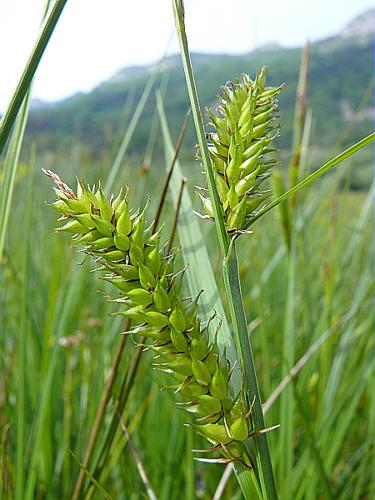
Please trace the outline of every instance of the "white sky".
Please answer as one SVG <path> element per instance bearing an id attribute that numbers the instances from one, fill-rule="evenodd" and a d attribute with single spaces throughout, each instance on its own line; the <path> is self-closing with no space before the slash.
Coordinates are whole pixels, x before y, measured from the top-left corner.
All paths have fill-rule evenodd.
<path id="1" fill-rule="evenodd" d="M 76 92 L 89 90 L 125 66 L 151 63 L 161 58 L 168 47 L 168 53 L 176 52 L 178 48 L 174 33 L 171 0 L 69 0 L 38 70 L 33 96 L 48 101 L 57 100 Z M 245 53 L 256 47 L 272 42 L 277 42 L 285 46 L 302 45 L 306 38 L 314 40 L 328 36 L 343 28 L 352 18 L 366 9 L 375 5 L 375 0 L 244 0 L 186 0 L 186 19 L 191 50 L 202 52 Z M 37 34 L 45 0 L 0 0 L 0 110 L 4 109 L 26 61 Z"/>

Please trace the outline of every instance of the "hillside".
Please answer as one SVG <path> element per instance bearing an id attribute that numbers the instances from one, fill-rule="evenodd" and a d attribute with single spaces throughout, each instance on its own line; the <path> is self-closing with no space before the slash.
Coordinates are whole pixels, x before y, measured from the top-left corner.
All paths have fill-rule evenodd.
<path id="1" fill-rule="evenodd" d="M 374 111 L 372 106 L 370 85 L 373 79 L 373 43 L 375 10 L 371 10 L 356 18 L 340 33 L 333 37 L 312 44 L 310 50 L 310 61 L 308 101 L 313 117 L 312 144 L 324 149 L 334 144 L 338 147 L 354 141 L 371 130 Z M 163 78 L 167 77 L 166 110 L 173 130 L 177 131 L 188 107 L 188 99 L 179 55 L 167 58 L 158 66 L 125 68 L 108 81 L 100 85 L 89 94 L 77 94 L 63 101 L 44 107 L 40 104 L 32 110 L 28 129 L 31 140 L 36 139 L 42 150 L 68 146 L 78 139 L 90 150 L 97 153 L 110 146 L 121 119 L 121 111 L 130 92 L 134 93 L 135 102 L 139 97 L 147 80 L 152 72 L 159 71 L 155 85 L 156 89 Z M 288 148 L 291 140 L 295 96 L 301 49 L 270 46 L 239 56 L 196 54 L 192 56 L 202 105 L 213 105 L 220 85 L 244 72 L 254 74 L 263 63 L 269 67 L 269 84 L 287 83 L 280 97 L 280 108 L 282 131 L 280 142 L 281 148 Z M 150 125 L 155 107 L 155 99 L 153 91 L 131 145 L 131 153 L 142 152 L 146 146 Z M 195 142 L 194 133 L 191 126 L 184 146 L 191 147 Z M 348 125 L 352 131 L 342 137 L 341 133 Z"/>

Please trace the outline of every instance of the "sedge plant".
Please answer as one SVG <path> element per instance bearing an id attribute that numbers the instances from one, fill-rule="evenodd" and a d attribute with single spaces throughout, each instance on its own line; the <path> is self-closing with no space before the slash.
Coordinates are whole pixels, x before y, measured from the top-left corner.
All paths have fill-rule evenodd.
<path id="1" fill-rule="evenodd" d="M 209 111 L 213 130 L 207 150 L 213 166 L 211 171 L 215 196 L 211 197 L 211 190 L 199 189 L 207 217 L 219 223 L 225 237 L 221 242 L 224 251 L 223 272 L 242 372 L 242 385 L 239 391 L 234 392 L 231 376 L 234 367 L 219 348 L 215 336 L 209 335 L 210 321 L 202 322 L 199 316 L 199 296 L 185 297 L 183 293 L 183 278 L 186 270 L 178 267 L 177 251 L 161 243 L 161 230 L 154 232 L 154 222 L 147 224 L 147 207 L 141 210 L 130 210 L 128 202 L 128 188 L 117 196 L 108 198 L 101 187 L 95 189 L 79 179 L 76 193 L 53 172 L 44 171 L 54 181 L 57 200 L 52 204 L 61 216 L 62 225 L 57 231 L 72 233 L 72 242 L 93 258 L 103 273 L 102 278 L 113 285 L 119 292 L 110 299 L 122 308 L 117 314 L 131 320 L 135 325 L 129 333 L 136 338 L 150 339 L 149 347 L 154 353 L 154 369 L 170 374 L 172 381 L 167 387 L 178 394 L 177 406 L 193 414 L 195 418 L 193 428 L 211 443 L 207 451 L 215 455 L 198 459 L 206 462 L 221 463 L 233 462 L 245 498 L 271 498 L 277 496 L 267 442 L 264 438 L 268 430 L 265 426 L 247 328 L 239 280 L 235 241 L 241 235 L 249 232 L 248 227 L 272 206 L 277 206 L 277 200 L 264 206 L 268 193 L 260 187 L 276 163 L 272 156 L 271 142 L 276 135 L 275 113 L 277 109 L 276 97 L 281 87 L 270 88 L 265 86 L 265 71 L 263 67 L 254 80 L 244 74 L 236 83 L 227 85 L 221 98 L 220 117 Z M 296 185 L 297 190 L 318 175 Z M 288 192 L 283 195 L 283 200 L 292 195 Z M 363 144 L 370 142 L 372 137 L 364 140 Z"/>
<path id="2" fill-rule="evenodd" d="M 253 406 L 247 403 L 242 390 L 235 394 L 229 381 L 233 368 L 224 353 L 220 353 L 215 341 L 209 341 L 210 321 L 201 322 L 199 318 L 199 297 L 183 297 L 182 288 L 184 269 L 178 269 L 176 262 L 176 251 L 169 251 L 168 246 L 161 246 L 161 231 L 153 232 L 153 223 L 146 225 L 146 209 L 133 211 L 128 207 L 128 192 L 120 192 L 117 197 L 108 199 L 101 188 L 96 189 L 79 180 L 76 194 L 52 171 L 44 172 L 55 181 L 57 201 L 52 204 L 61 215 L 63 225 L 57 230 L 73 234 L 72 243 L 78 245 L 96 261 L 103 272 L 102 278 L 119 289 L 119 294 L 111 299 L 123 307 L 118 313 L 136 324 L 129 333 L 152 341 L 149 347 L 155 353 L 154 368 L 172 375 L 172 382 L 168 387 L 183 397 L 176 405 L 195 415 L 194 429 L 209 440 L 211 445 L 207 451 L 215 453 L 214 457 L 199 460 L 218 463 L 234 462 L 249 473 L 252 493 L 249 498 L 260 498 L 260 490 L 254 476 L 255 468 L 253 458 L 244 445 L 244 441 L 270 430 L 265 428 L 253 433 L 248 424 Z"/>
<path id="3" fill-rule="evenodd" d="M 4 353 L 5 367 L 1 384 L 3 397 L 7 391 L 2 389 L 6 386 L 6 380 L 10 372 L 12 363 L 17 362 L 18 370 L 13 380 L 20 381 L 18 397 L 19 426 L 21 430 L 18 437 L 17 452 L 17 466 L 14 464 L 15 474 L 15 497 L 20 498 L 31 498 L 35 495 L 40 495 L 43 488 L 50 488 L 52 483 L 50 479 L 53 475 L 55 483 L 58 479 L 62 466 L 62 462 L 59 458 L 45 475 L 37 473 L 37 464 L 40 462 L 44 468 L 45 457 L 48 457 L 49 447 L 49 439 L 53 436 L 48 423 L 57 418 L 56 407 L 55 394 L 50 388 L 60 383 L 60 372 L 55 368 L 59 366 L 55 361 L 57 348 L 54 348 L 53 356 L 45 358 L 42 364 L 47 367 L 45 381 L 42 376 L 42 384 L 37 385 L 34 375 L 39 367 L 40 359 L 37 354 L 39 346 L 38 328 L 40 325 L 34 321 L 29 327 L 34 335 L 27 335 L 27 330 L 24 329 L 25 319 L 27 324 L 29 318 L 38 308 L 37 299 L 33 304 L 31 315 L 27 304 L 28 292 L 31 288 L 27 286 L 28 279 L 32 285 L 38 275 L 38 269 L 34 269 L 35 265 L 31 270 L 30 281 L 25 271 L 24 276 L 22 294 L 18 296 L 13 304 L 17 304 L 16 300 L 21 296 L 21 306 L 23 317 L 15 332 L 19 331 L 21 336 L 19 358 L 12 355 L 8 356 L 7 343 L 11 336 L 2 335 L 2 346 Z M 366 362 L 371 361 L 371 353 L 361 357 L 353 357 L 353 345 L 349 343 L 353 337 L 354 330 L 357 347 L 359 335 L 351 324 L 355 321 L 351 318 L 347 331 L 340 344 L 336 357 L 327 357 L 326 362 L 328 366 L 332 360 L 334 367 L 332 380 L 327 389 L 327 399 L 329 404 L 325 410 L 330 417 L 330 425 L 326 425 L 326 421 L 322 420 L 316 424 L 317 436 L 323 440 L 322 455 L 326 459 L 328 472 L 333 476 L 333 465 L 338 462 L 341 440 L 347 437 L 347 433 L 336 428 L 337 423 L 332 415 L 339 414 L 340 418 L 341 428 L 347 429 L 352 428 L 353 433 L 364 430 L 363 419 L 359 427 L 351 426 L 356 421 L 349 415 L 355 415 L 358 409 L 363 408 L 363 394 L 367 389 L 371 396 L 371 401 L 374 402 L 374 393 L 372 389 L 373 373 L 366 368 Z M 9 106 L 0 125 L 0 134 L 1 150 L 3 150 L 10 135 L 15 118 L 20 109 L 21 104 L 26 101 L 25 97 L 30 88 L 32 78 L 49 37 L 66 2 L 62 1 L 56 1 L 39 39 L 35 48 Z M 374 140 L 374 134 L 372 134 L 325 164 L 318 170 L 286 192 L 274 193 L 275 199 L 269 204 L 264 203 L 268 200 L 263 200 L 258 209 L 247 222 L 251 225 L 274 207 L 289 199 L 303 187 L 310 183 L 339 163 Z M 369 457 L 364 462 L 359 471 L 351 467 L 347 467 L 341 476 L 338 485 L 343 489 L 337 490 L 337 496 L 344 498 L 348 497 L 357 498 L 366 494 L 370 496 L 374 491 L 373 484 L 366 488 L 366 483 L 368 478 L 366 466 L 367 461 L 371 463 L 371 444 L 368 448 L 370 453 L 365 452 Z M 8 470 L 12 471 L 11 456 L 6 444 L 7 430 L 15 427 L 7 423 L 7 412 L 12 413 L 13 402 L 6 407 L 7 398 L 0 398 L 1 410 L 7 409 L 1 412 L 2 434 L 0 461 L 2 472 L 0 480 L 0 490 L 5 484 L 5 496 L 11 495 L 12 474 L 8 474 Z M 311 481 L 311 476 L 315 472 L 305 455 L 308 450 L 304 450 L 304 454 L 297 464 L 294 482 L 298 485 L 298 495 L 308 494 L 312 497 L 314 492 L 318 493 L 318 488 L 314 485 L 316 478 Z M 352 262 L 356 250 L 358 255 L 366 252 L 360 252 L 360 242 L 365 247 L 361 234 L 363 228 L 360 224 L 354 227 L 352 238 L 347 250 L 342 268 L 345 272 L 344 276 L 340 273 L 340 284 L 345 279 L 350 283 L 348 277 L 354 267 L 348 264 Z M 65 304 L 61 314 L 55 315 L 58 326 L 57 338 L 67 328 L 69 312 L 75 302 L 82 295 L 78 293 L 77 279 L 73 279 L 69 286 L 70 292 L 64 296 Z M 12 196 L 12 188 L 14 172 L 18 163 L 17 155 L 13 155 L 13 160 L 9 161 L 12 157 L 12 151 L 9 147 L 6 163 L 13 166 L 5 169 L 6 178 L 1 187 L 2 195 L 5 201 L 4 208 L 10 207 Z M 23 267 L 27 270 L 28 254 L 38 255 L 42 252 L 40 248 L 35 252 L 28 248 L 36 240 L 35 236 L 30 229 L 32 225 L 30 224 L 32 204 L 29 202 L 25 207 L 25 213 L 29 216 L 25 217 L 24 232 L 21 239 L 26 242 Z M 60 284 L 59 277 L 66 273 L 66 269 L 59 273 L 59 266 L 65 259 L 55 258 L 50 267 L 54 270 L 49 289 L 49 300 L 47 304 L 48 310 L 53 310 L 55 303 L 54 291 Z M 338 399 L 331 397 L 339 388 L 342 393 L 347 392 L 350 403 L 350 413 L 343 411 L 342 404 L 337 404 Z M 19 133 L 22 127 L 14 128 L 14 137 L 9 144 L 14 142 L 13 153 L 21 147 L 22 134 Z M 14 317 L 14 308 L 7 310 L 1 306 L 1 312 L 3 333 L 11 324 L 3 321 L 5 311 L 5 317 Z M 351 357 L 349 357 L 351 364 L 344 370 L 351 375 L 343 381 L 342 377 L 344 361 L 348 355 L 343 346 L 350 346 Z M 2 243 L 8 227 L 6 209 L 0 215 Z M 368 443 L 373 443 L 374 429 L 374 411 L 370 412 L 371 419 L 368 426 Z M 33 401 L 38 409 L 38 416 L 29 427 L 25 417 L 31 416 L 34 407 L 29 401 Z M 212 201 L 212 196 L 207 197 L 207 191 L 201 191 L 201 195 L 210 201 L 214 215 L 209 217 L 215 218 L 215 224 L 220 224 L 215 216 L 215 205 Z M 83 379 L 89 379 L 92 372 L 88 371 L 88 366 L 84 365 L 79 378 L 81 384 Z M 369 380 L 369 388 L 364 384 L 355 383 L 354 372 L 358 379 L 362 369 L 365 376 L 361 376 L 361 380 Z M 46 331 L 53 331 L 52 312 L 46 320 Z M 362 303 L 358 299 L 353 307 L 352 317 L 356 316 Z M 371 193 L 366 203 L 364 213 L 371 213 Z M 369 345 L 365 343 L 366 338 L 362 335 L 363 353 L 369 353 Z M 307 374 L 304 374 L 303 387 L 307 387 L 308 374 L 314 375 L 312 367 Z M 51 338 L 46 334 L 44 341 L 46 347 L 52 345 Z M 18 225 L 23 228 L 23 225 L 15 224 L 15 217 L 12 225 L 13 229 L 12 233 L 16 233 Z M 359 461 L 361 449 L 353 455 L 353 460 Z M 34 487 L 38 480 L 43 485 L 37 492 Z M 85 410 L 81 402 L 77 405 L 80 413 Z M 27 478 L 27 496 L 24 490 L 24 478 Z M 347 323 L 347 316 L 344 316 L 337 327 L 343 323 Z M 30 377 L 25 378 L 25 369 L 30 370 Z M 20 124 L 25 119 L 23 112 L 19 117 Z M 51 259 L 51 254 L 45 253 L 43 259 Z M 227 219 L 230 214 L 231 206 L 226 211 Z M 362 328 L 359 316 L 357 329 Z M 338 300 L 342 301 L 345 294 L 341 293 Z M 6 286 L 2 290 L 2 298 L 6 292 Z M 236 230 L 227 233 L 233 237 Z M 64 491 L 68 490 L 69 485 L 64 484 Z M 201 139 L 206 140 L 202 134 L 197 134 Z M 332 434 L 331 430 L 334 425 L 336 433 Z M 340 402 L 345 400 L 340 392 Z M 272 401 L 263 409 L 268 410 Z M 199 107 L 195 106 L 193 110 L 195 114 Z M 368 219 L 362 217 L 362 225 Z M 62 494 L 62 492 L 54 490 L 56 495 Z M 40 310 L 44 310 L 46 304 L 44 303 Z M 87 473 L 87 469 L 82 468 L 83 473 Z M 17 343 L 20 337 L 14 336 Z M 77 432 L 82 431 L 84 423 Z M 62 453 L 61 447 L 56 453 Z M 250 498 L 256 498 L 255 492 Z M 26 379 L 26 390 L 23 384 Z M 66 372 L 69 376 L 71 368 Z M 192 72 L 188 77 L 191 81 Z M 375 406 L 370 404 L 370 408 L 375 408 Z M 7 462 L 7 452 L 10 456 Z M 5 181 L 11 179 L 10 184 Z M 203 152 L 201 157 L 204 163 Z M 66 476 L 69 479 L 69 470 Z M 115 176 L 111 180 L 116 181 Z M 362 352 L 356 348 L 356 352 Z M 55 424 L 53 428 L 59 428 Z M 252 495 L 248 491 L 247 496 Z M 279 206 L 286 206 L 285 203 Z M 7 262 L 13 263 L 9 259 Z M 344 289 L 340 285 L 340 290 Z M 8 307 L 8 303 L 3 303 Z M 68 401 L 67 407 L 71 403 Z M 50 412 L 50 408 L 55 410 Z M 306 469 L 309 473 L 305 474 Z M 26 402 L 26 408 L 23 407 Z M 281 387 L 280 392 L 284 389 Z M 44 417 L 48 414 L 48 418 Z M 367 376 L 368 371 L 370 376 Z"/>
<path id="4" fill-rule="evenodd" d="M 248 334 L 246 317 L 240 282 L 236 249 L 236 240 L 242 234 L 268 211 L 292 197 L 300 190 L 342 161 L 374 140 L 375 134 L 369 135 L 330 161 L 285 192 L 281 192 L 269 203 L 265 203 L 268 193 L 260 189 L 261 184 L 276 163 L 274 159 L 268 157 L 270 143 L 276 135 L 274 120 L 274 112 L 276 108 L 275 97 L 282 87 L 270 88 L 265 87 L 265 69 L 261 70 L 253 82 L 246 74 L 238 82 L 224 86 L 224 95 L 219 97 L 220 106 L 217 114 L 210 112 L 211 124 L 215 132 L 207 135 L 204 127 L 197 89 L 189 51 L 185 25 L 185 13 L 183 0 L 172 0 L 177 31 L 186 81 L 200 151 L 201 161 L 207 178 L 207 188 L 200 194 L 207 216 L 215 221 L 222 258 L 222 269 L 236 344 L 238 357 L 244 380 L 244 393 L 247 402 L 253 400 L 253 409 L 251 423 L 255 438 L 255 453 L 257 470 L 262 496 L 266 498 L 278 498 L 266 433 L 257 434 L 257 430 L 265 428 L 265 424 L 251 344 Z"/>
<path id="5" fill-rule="evenodd" d="M 269 134 L 269 129 L 272 124 L 275 104 L 274 96 L 281 89 L 265 89 L 264 69 L 254 82 L 246 77 L 235 87 L 227 90 L 221 101 L 221 118 L 216 118 L 211 112 L 211 118 L 216 131 L 211 136 L 213 143 L 210 154 L 203 125 L 197 91 L 186 36 L 183 1 L 175 0 L 173 4 L 177 31 L 180 43 L 183 63 L 195 126 L 197 133 L 202 161 L 207 177 L 209 200 L 208 209 L 215 220 L 223 261 L 223 276 L 228 299 L 239 361 L 244 376 L 245 396 L 247 402 L 253 401 L 252 424 L 255 433 L 265 427 L 260 395 L 252 351 L 248 336 L 247 325 L 239 277 L 235 238 L 249 226 L 254 216 L 255 206 L 248 206 L 249 193 L 267 171 L 258 168 L 259 161 L 272 138 Z M 258 434 L 255 440 L 256 448 L 256 465 L 263 497 L 277 498 L 276 487 L 266 434 Z M 207 204 L 207 198 L 203 198 L 203 202 Z M 215 163 L 215 169 L 212 162 L 211 155 Z M 256 137 L 252 136 L 256 130 Z"/>
<path id="6" fill-rule="evenodd" d="M 260 217 L 343 160 L 374 140 L 374 135 L 365 138 L 269 203 L 271 192 L 264 189 L 263 184 L 277 163 L 273 155 L 272 141 L 278 136 L 277 115 L 277 96 L 283 87 L 266 87 L 266 69 L 262 68 L 254 80 L 245 75 L 224 87 L 217 114 L 209 110 L 211 133 L 205 134 L 188 50 L 181 2 L 175 1 L 174 5 L 190 99 L 199 142 L 201 159 L 206 171 L 207 187 L 198 189 L 206 217 L 216 223 L 223 260 L 223 273 L 242 378 L 241 390 L 234 391 L 231 377 L 234 366 L 228 361 L 225 351 L 219 349 L 215 336 L 209 335 L 210 321 L 202 322 L 199 313 L 199 296 L 185 297 L 183 293 L 183 276 L 187 271 L 178 267 L 177 252 L 161 244 L 161 231 L 154 232 L 154 223 L 146 224 L 147 208 L 133 211 L 128 207 L 128 190 L 108 199 L 101 187 L 95 189 L 79 179 L 76 193 L 51 171 L 45 171 L 55 182 L 58 199 L 53 205 L 61 215 L 63 224 L 58 230 L 73 234 L 72 241 L 99 264 L 103 279 L 116 287 L 119 293 L 110 299 L 121 306 L 119 314 L 131 320 L 135 325 L 130 332 L 136 338 L 149 338 L 148 348 L 155 352 L 154 369 L 170 374 L 172 381 L 168 387 L 177 394 L 177 405 L 195 416 L 193 428 L 207 438 L 211 445 L 207 451 L 215 455 L 200 460 L 217 463 L 233 462 L 245 498 L 278 498 L 266 435 L 267 431 L 248 332 L 238 270 L 236 242 Z"/>

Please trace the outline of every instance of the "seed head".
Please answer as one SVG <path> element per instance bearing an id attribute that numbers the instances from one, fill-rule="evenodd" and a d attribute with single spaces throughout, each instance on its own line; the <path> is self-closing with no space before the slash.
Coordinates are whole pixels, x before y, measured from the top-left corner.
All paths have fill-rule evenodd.
<path id="1" fill-rule="evenodd" d="M 218 96 L 219 104 L 216 113 L 209 109 L 210 123 L 213 129 L 212 133 L 208 134 L 208 147 L 214 169 L 216 186 L 222 207 L 227 232 L 236 232 L 241 231 L 247 227 L 255 214 L 256 209 L 267 199 L 270 193 L 260 189 L 262 182 L 269 177 L 271 169 L 277 164 L 276 160 L 268 155 L 272 152 L 271 145 L 272 141 L 278 134 L 278 126 L 276 120 L 277 102 L 276 98 L 282 87 L 265 87 L 266 69 L 264 66 L 253 81 L 246 73 L 235 83 L 229 82 L 224 85 L 222 95 Z M 213 212 L 212 203 L 205 190 L 200 190 L 199 195 L 208 218 L 213 218 Z"/>
<path id="2" fill-rule="evenodd" d="M 246 453 L 243 443 L 248 437 L 248 409 L 242 399 L 233 398 L 229 377 L 229 363 L 223 355 L 220 359 L 216 342 L 210 342 L 207 331 L 207 325 L 203 326 L 199 319 L 199 294 L 193 298 L 182 297 L 182 283 L 184 272 L 176 268 L 175 253 L 169 254 L 160 248 L 160 234 L 152 232 L 146 223 L 145 212 L 132 212 L 128 205 L 127 194 L 122 192 L 115 198 L 107 199 L 100 187 L 97 191 L 80 180 L 77 195 L 52 171 L 44 171 L 55 183 L 58 200 L 51 205 L 63 216 L 64 224 L 57 230 L 73 233 L 72 241 L 101 264 L 104 271 L 102 279 L 113 284 L 119 294 L 111 299 L 123 308 L 117 313 L 137 323 L 131 333 L 149 338 L 152 343 L 150 347 L 156 353 L 154 368 L 171 374 L 177 384 L 172 388 L 186 400 L 182 407 L 195 414 L 199 422 L 195 427 L 212 442 L 228 461 L 239 458 Z M 230 218 L 236 214 L 236 204 L 231 199 L 228 203 Z M 232 166 L 231 179 L 240 182 L 241 175 Z M 229 115 L 237 117 L 236 108 L 232 106 Z M 236 455 L 231 455 L 231 449 L 236 450 Z"/>

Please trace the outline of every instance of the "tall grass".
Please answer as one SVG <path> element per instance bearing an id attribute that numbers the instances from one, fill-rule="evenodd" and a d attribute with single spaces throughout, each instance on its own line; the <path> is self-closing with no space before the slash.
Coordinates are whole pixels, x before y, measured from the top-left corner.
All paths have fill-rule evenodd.
<path id="1" fill-rule="evenodd" d="M 76 266 L 77 259 L 50 233 L 55 221 L 43 202 L 50 199 L 48 182 L 42 182 L 38 166 L 48 166 L 42 153 L 23 149 L 24 168 L 16 170 L 20 158 L 13 156 L 14 173 L 10 187 L 4 181 L 0 186 L 2 195 L 13 198 L 7 226 L 3 217 L 0 224 L 6 236 L 0 271 L 0 498 L 70 498 L 79 473 L 83 469 L 85 497 L 137 498 L 140 491 L 162 498 L 181 498 L 181 491 L 186 491 L 186 498 L 212 498 L 222 473 L 222 467 L 193 462 L 191 450 L 203 446 L 199 437 L 181 426 L 185 421 L 159 389 L 165 378 L 150 376 L 151 353 L 135 353 L 131 341 L 124 346 L 94 447 L 94 459 L 86 471 L 82 467 L 89 437 L 118 348 L 123 322 L 107 315 L 114 310 L 96 291 L 108 293 L 105 284 L 95 282 L 89 265 Z M 375 353 L 373 304 L 374 290 L 372 230 L 373 224 L 372 193 L 353 193 L 340 189 L 344 177 L 350 174 L 350 155 L 372 140 L 373 136 L 348 149 L 266 207 L 261 215 L 298 192 L 302 186 L 307 188 L 292 223 L 293 241 L 290 253 L 280 247 L 280 225 L 274 211 L 253 225 L 258 235 L 238 244 L 238 258 L 246 320 L 251 336 L 255 364 L 268 421 L 289 429 L 288 412 L 282 411 L 285 385 L 293 402 L 293 426 L 287 439 L 294 458 L 287 460 L 277 432 L 268 434 L 278 484 L 283 474 L 289 478 L 287 487 L 280 490 L 281 498 L 311 499 L 320 498 L 356 499 L 373 497 L 375 490 L 373 474 L 375 414 L 373 357 Z M 171 200 L 167 201 L 162 218 L 171 224 L 183 174 L 188 180 L 182 199 L 176 234 L 190 264 L 191 290 L 207 289 L 201 298 L 208 315 L 213 307 L 224 320 L 218 340 L 233 350 L 226 314 L 228 305 L 220 275 L 220 254 L 213 229 L 187 214 L 195 204 L 192 187 L 199 177 L 198 167 L 180 162 L 170 185 Z M 152 163 L 150 172 L 140 178 L 133 204 L 142 204 L 146 192 L 158 196 L 162 190 L 161 165 Z M 159 98 L 158 108 L 168 164 L 174 151 L 163 109 L 163 98 Z M 124 153 L 115 183 L 127 182 L 138 166 Z M 64 157 L 55 155 L 53 167 L 70 181 L 75 177 Z M 101 167 L 81 161 L 79 175 L 93 180 Z M 228 478 L 222 498 L 240 498 L 236 479 Z M 348 166 L 312 186 L 311 182 L 346 158 Z M 293 365 L 285 359 L 283 350 L 293 322 Z M 7 152 L 20 151 L 22 140 L 16 134 Z M 191 237 L 199 247 L 199 254 L 189 243 Z M 115 432 L 108 438 L 110 426 L 115 424 Z M 119 423 L 118 410 L 128 435 Z M 140 462 L 148 482 L 140 473 Z M 286 293 L 286 283 L 294 283 Z"/>
<path id="2" fill-rule="evenodd" d="M 340 193 L 330 179 L 307 197 L 304 215 L 305 235 L 299 235 L 296 256 L 296 283 L 295 304 L 297 317 L 296 360 L 331 326 L 333 330 L 323 357 L 316 351 L 294 379 L 293 384 L 303 396 L 309 423 L 325 461 L 331 455 L 325 471 L 340 498 L 349 498 L 348 491 L 358 490 L 358 498 L 366 492 L 371 474 L 372 438 L 370 422 L 363 426 L 370 414 L 372 401 L 371 378 L 367 378 L 373 352 L 370 279 L 371 203 L 361 194 Z M 52 448 L 41 447 L 37 449 L 38 463 L 48 452 L 56 469 L 48 473 L 55 494 L 68 495 L 79 466 L 66 449 L 71 447 L 77 456 L 82 456 L 104 382 L 110 366 L 121 325 L 112 326 L 112 321 L 94 326 L 111 308 L 95 293 L 98 286 L 84 267 L 84 292 L 75 296 L 75 304 L 64 329 L 66 336 L 79 329 L 86 334 L 80 342 L 70 347 L 57 346 L 60 352 L 59 368 L 53 374 L 53 390 L 48 399 L 51 425 L 44 427 L 43 441 Z M 29 475 L 28 458 L 33 448 L 35 421 L 43 379 L 48 368 L 48 353 L 61 317 L 61 307 L 66 300 L 64 289 L 77 269 L 69 254 L 49 238 L 52 222 L 49 215 L 37 230 L 38 239 L 26 232 L 30 247 L 29 295 L 33 296 L 32 308 L 27 308 L 26 367 L 26 447 L 24 467 L 25 477 Z M 186 457 L 189 451 L 188 434 L 181 427 L 181 421 L 158 391 L 158 381 L 149 377 L 149 355 L 141 361 L 136 391 L 133 390 L 126 413 L 126 420 L 155 492 L 159 495 L 169 473 L 169 486 L 164 486 L 165 496 L 174 497 L 190 476 L 196 489 L 194 477 L 197 473 L 208 498 L 214 493 L 221 469 L 217 466 L 194 465 L 194 475 L 185 476 Z M 265 275 L 265 267 L 279 251 L 274 237 L 278 232 L 277 222 L 269 217 L 260 230 L 261 247 L 253 240 L 239 247 L 240 260 L 244 262 L 252 256 L 253 270 L 250 276 L 243 265 L 240 269 L 245 299 L 248 305 L 248 322 L 260 317 L 263 323 L 253 333 L 255 359 L 264 359 L 264 333 L 267 339 L 268 361 L 258 365 L 261 379 L 267 373 L 272 390 L 280 381 L 281 344 L 275 341 L 281 334 L 280 326 L 284 308 L 285 256 Z M 23 290 L 17 268 L 24 252 L 19 242 L 24 241 L 25 234 L 20 227 L 12 233 L 9 243 L 13 264 L 7 256 L 2 274 L 3 289 L 2 300 L 2 382 L 9 386 L 9 397 L 15 393 L 18 376 L 14 375 L 22 366 L 17 353 L 18 313 L 18 293 Z M 102 486 L 114 496 L 124 497 L 143 487 L 122 439 L 117 436 L 118 450 L 105 468 L 109 475 Z M 295 460 L 292 471 L 292 494 L 302 499 L 309 492 L 311 484 L 305 476 L 314 477 L 315 466 L 296 407 L 295 412 Z M 326 387 L 319 384 L 320 366 L 323 362 L 327 372 L 336 358 L 335 380 L 342 380 L 332 402 L 334 413 L 317 413 L 316 403 L 324 398 Z M 325 279 L 321 261 L 322 244 L 331 222 L 324 217 L 333 195 L 336 199 L 338 212 L 335 227 L 337 239 L 333 240 L 324 265 L 333 269 Z M 161 459 L 171 426 L 176 432 L 175 448 L 169 452 L 168 469 Z M 15 443 L 13 431 L 8 446 L 2 449 L 2 463 L 15 464 Z M 33 178 L 34 190 L 40 199 L 48 199 L 47 187 L 41 185 L 35 174 Z M 37 214 L 47 210 L 39 201 L 32 209 L 32 228 L 41 220 Z M 16 184 L 15 199 L 23 199 L 27 181 L 27 176 Z M 270 423 L 279 422 L 278 400 L 267 412 Z M 123 354 L 122 370 L 131 363 L 132 348 L 130 343 Z M 276 453 L 276 464 L 282 459 L 275 436 L 270 433 L 271 447 Z M 1 412 L 10 422 L 16 417 L 11 402 Z M 344 333 L 352 343 L 346 349 L 338 344 Z M 39 470 L 37 483 L 40 493 L 46 490 Z M 322 493 L 320 480 L 312 492 L 317 496 Z M 229 496 L 235 485 L 230 481 L 225 492 Z M 311 297 L 308 309 L 305 301 L 307 288 Z M 213 256 L 218 250 L 211 244 L 208 251 Z M 42 261 L 54 257 L 47 269 Z M 318 317 L 331 317 L 329 325 Z M 150 172 L 151 178 L 157 182 L 157 173 Z M 22 217 L 22 212 L 18 209 L 13 217 Z M 350 352 L 350 357 L 342 357 L 341 352 Z M 38 242 L 46 241 L 41 252 Z M 334 436 L 337 441 L 331 452 L 331 446 Z M 66 438 L 59 439 L 64 428 Z M 106 415 L 111 415 L 112 402 Z M 65 397 L 60 398 L 63 386 Z M 123 478 L 119 484 L 116 475 Z M 341 244 L 348 239 L 349 245 Z"/>

